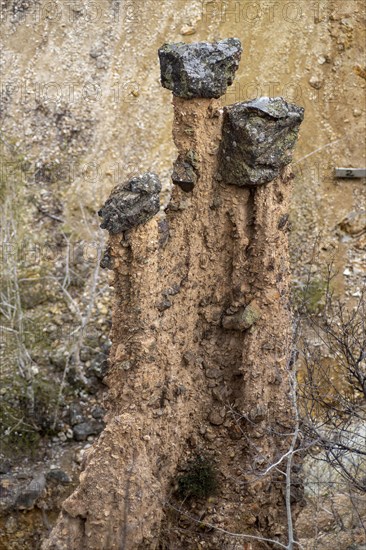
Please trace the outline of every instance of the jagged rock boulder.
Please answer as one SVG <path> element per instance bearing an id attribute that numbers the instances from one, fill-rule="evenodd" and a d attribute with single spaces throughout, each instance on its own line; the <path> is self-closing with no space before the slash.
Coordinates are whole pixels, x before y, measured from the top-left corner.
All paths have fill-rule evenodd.
<path id="1" fill-rule="evenodd" d="M 46 480 L 43 472 L 33 478 L 31 482 L 18 494 L 17 499 L 15 505 L 18 510 L 29 510 L 33 508 L 35 504 L 38 499 L 42 494 L 46 486 Z"/>
<path id="2" fill-rule="evenodd" d="M 299 128 L 304 116 L 304 108 L 288 103 L 281 97 L 261 97 L 248 102 L 242 102 L 231 105 L 224 109 L 223 134 L 220 153 L 220 176 L 225 183 L 241 186 L 255 186 L 267 183 L 278 177 L 282 168 L 291 162 L 293 149 L 297 139 Z"/>
<path id="3" fill-rule="evenodd" d="M 160 211 L 160 198 L 161 184 L 157 175 L 149 172 L 135 177 L 123 184 L 115 187 L 110 196 L 102 208 L 98 212 L 99 216 L 104 219 L 100 227 L 107 230 L 112 234 L 117 234 L 130 229 L 134 227 L 145 223 Z"/>
<path id="4" fill-rule="evenodd" d="M 73 436 L 76 441 L 85 441 L 89 436 L 93 435 L 97 435 L 102 432 L 104 428 L 104 424 L 95 420 L 89 420 L 91 421 L 86 421 L 76 425 L 73 428 Z"/>
<path id="5" fill-rule="evenodd" d="M 165 44 L 158 51 L 160 61 L 162 86 L 172 91 L 174 95 L 185 99 L 198 98 L 218 98 L 225 94 L 228 85 L 231 85 L 234 79 L 235 73 L 238 68 L 242 50 L 240 40 L 236 38 L 230 38 L 214 43 L 203 42 L 188 44 L 183 43 Z"/>

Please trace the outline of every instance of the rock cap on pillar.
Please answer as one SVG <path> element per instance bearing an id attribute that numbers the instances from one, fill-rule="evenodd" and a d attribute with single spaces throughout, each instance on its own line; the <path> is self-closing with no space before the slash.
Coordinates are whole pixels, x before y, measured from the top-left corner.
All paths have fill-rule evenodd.
<path id="1" fill-rule="evenodd" d="M 110 234 L 115 235 L 145 223 L 158 213 L 160 208 L 160 192 L 162 188 L 159 178 L 155 173 L 148 172 L 136 176 L 122 184 L 116 186 L 112 191 L 104 206 L 99 210 L 98 214 L 103 220 L 100 228 L 108 230 Z"/>
<path id="2" fill-rule="evenodd" d="M 201 42 L 188 44 L 182 43 L 164 44 L 158 51 L 161 70 L 161 80 L 162 86 L 172 91 L 174 95 L 185 99 L 200 98 L 218 98 L 225 94 L 228 86 L 232 84 L 239 65 L 242 49 L 240 40 L 236 38 L 229 38 L 215 43 Z"/>
<path id="3" fill-rule="evenodd" d="M 293 149 L 297 140 L 300 125 L 304 117 L 304 109 L 294 104 L 288 103 L 283 97 L 260 97 L 251 101 L 236 103 L 224 108 L 223 135 L 220 150 L 220 175 L 224 183 L 240 186 L 256 186 L 265 184 L 278 177 L 282 169 L 291 162 Z"/>

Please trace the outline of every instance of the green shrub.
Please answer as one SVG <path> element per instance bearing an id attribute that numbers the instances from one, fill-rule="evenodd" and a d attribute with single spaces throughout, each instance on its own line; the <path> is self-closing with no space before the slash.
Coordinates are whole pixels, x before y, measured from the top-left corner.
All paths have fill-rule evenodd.
<path id="1" fill-rule="evenodd" d="M 207 498 L 215 493 L 218 487 L 217 474 L 215 467 L 211 460 L 204 456 L 198 455 L 186 465 L 185 472 L 180 475 L 177 480 L 178 486 L 178 495 L 182 498 L 186 499 L 195 498 Z"/>
<path id="2" fill-rule="evenodd" d="M 327 282 L 319 278 L 317 279 L 314 278 L 302 287 L 298 286 L 293 288 L 293 301 L 296 308 L 305 308 L 310 313 L 315 313 L 320 311 L 324 308 L 326 296 L 328 289 Z"/>
<path id="3" fill-rule="evenodd" d="M 28 455 L 32 456 L 36 453 L 41 437 L 55 435 L 56 433 L 52 428 L 52 414 L 57 398 L 57 388 L 53 382 L 39 378 L 35 378 L 32 385 L 34 394 L 34 411 L 29 411 L 27 396 L 27 383 L 21 376 L 13 374 L 4 379 L 4 387 L 8 390 L 0 396 L 0 446 L 3 453 L 12 456 L 21 456 Z"/>

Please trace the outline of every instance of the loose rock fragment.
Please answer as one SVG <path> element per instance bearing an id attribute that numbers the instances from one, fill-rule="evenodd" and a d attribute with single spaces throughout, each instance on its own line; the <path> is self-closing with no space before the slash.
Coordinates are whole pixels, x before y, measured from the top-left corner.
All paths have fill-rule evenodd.
<path id="1" fill-rule="evenodd" d="M 168 241 L 169 239 L 169 225 L 166 218 L 162 218 L 164 219 L 159 220 L 158 224 L 159 240 L 159 245 L 160 247 L 164 247 Z"/>
<path id="2" fill-rule="evenodd" d="M 199 173 L 198 169 L 199 165 L 197 154 L 194 150 L 190 150 L 183 154 L 181 153 L 176 160 L 173 167 L 172 179 L 173 183 L 180 186 L 183 191 L 187 192 L 191 192 L 196 184 Z"/>
<path id="3" fill-rule="evenodd" d="M 265 420 L 267 415 L 268 415 L 268 411 L 266 406 L 262 404 L 258 404 L 258 405 L 249 411 L 248 417 L 250 421 L 254 423 L 258 423 L 263 421 Z"/>
<path id="4" fill-rule="evenodd" d="M 85 441 L 89 435 L 97 435 L 102 432 L 104 428 L 104 424 L 100 422 L 94 420 L 86 421 L 76 425 L 73 428 L 73 436 L 76 441 Z"/>
<path id="5" fill-rule="evenodd" d="M 323 85 L 323 81 L 319 78 L 316 76 L 312 76 L 311 78 L 310 76 L 309 82 L 310 86 L 311 86 L 315 89 L 319 90 L 322 86 Z"/>
<path id="6" fill-rule="evenodd" d="M 163 45 L 158 51 L 161 69 L 161 82 L 163 87 L 173 91 L 174 95 L 187 99 L 196 98 L 218 98 L 225 94 L 228 85 L 232 84 L 240 59 L 242 48 L 238 38 L 230 38 L 219 42 L 213 43 L 202 42 L 189 44 L 182 43 L 168 44 Z"/>
<path id="7" fill-rule="evenodd" d="M 9 473 L 12 467 L 10 460 L 6 459 L 0 459 L 0 475 L 7 474 Z"/>
<path id="8" fill-rule="evenodd" d="M 75 426 L 74 425 L 83 423 L 85 421 L 85 417 L 83 416 L 81 406 L 77 403 L 73 403 L 70 405 L 69 414 L 69 422 L 71 426 Z"/>
<path id="9" fill-rule="evenodd" d="M 153 173 L 146 173 L 135 177 L 125 183 L 114 188 L 109 198 L 98 214 L 103 218 L 103 222 L 100 227 L 107 230 L 112 234 L 117 234 L 130 229 L 138 225 L 144 224 L 156 214 L 157 214 L 160 208 L 160 199 L 159 194 L 161 190 L 161 184 L 157 175 Z"/>
<path id="10" fill-rule="evenodd" d="M 340 229 L 349 235 L 354 236 L 358 236 L 365 232 L 366 232 L 366 209 L 361 209 L 350 212 L 339 224 Z"/>
<path id="11" fill-rule="evenodd" d="M 261 317 L 261 312 L 257 304 L 253 300 L 249 305 L 244 308 L 240 308 L 239 311 L 234 314 L 224 315 L 222 322 L 223 328 L 230 330 L 234 330 L 243 331 L 248 329 L 258 321 Z"/>
<path id="12" fill-rule="evenodd" d="M 113 259 L 111 255 L 111 250 L 109 246 L 104 252 L 100 262 L 100 267 L 103 269 L 113 270 Z"/>
<path id="13" fill-rule="evenodd" d="M 192 25 L 186 25 L 188 24 L 184 25 L 183 26 L 180 31 L 180 34 L 184 36 L 189 35 L 195 34 L 196 30 Z"/>
<path id="14" fill-rule="evenodd" d="M 281 216 L 278 221 L 277 228 L 281 230 L 285 228 L 288 222 L 289 218 L 289 214 L 287 213 Z"/>
<path id="15" fill-rule="evenodd" d="M 242 186 L 255 186 L 267 183 L 278 177 L 283 167 L 291 162 L 293 149 L 297 139 L 299 128 L 304 116 L 304 109 L 293 104 L 289 104 L 281 97 L 274 98 L 262 97 L 251 101 L 233 104 L 224 109 L 223 136 L 220 151 L 220 175 L 224 183 Z"/>
<path id="16" fill-rule="evenodd" d="M 205 370 L 205 374 L 207 378 L 212 379 L 217 379 L 222 378 L 223 375 L 220 369 L 214 368 L 209 368 Z"/>
<path id="17" fill-rule="evenodd" d="M 65 485 L 69 485 L 72 481 L 69 475 L 64 471 L 60 469 L 53 469 L 55 470 L 50 470 L 46 475 L 47 482 L 48 481 L 53 481 L 60 484 Z"/>
<path id="18" fill-rule="evenodd" d="M 97 406 L 94 407 L 92 411 L 92 417 L 97 420 L 103 420 L 103 419 L 105 415 L 105 409 L 97 405 Z"/>
<path id="19" fill-rule="evenodd" d="M 172 180 L 174 184 L 179 185 L 183 191 L 188 192 L 192 191 L 196 183 L 197 179 L 197 175 L 193 165 L 188 159 L 179 155 L 173 166 Z"/>
<path id="20" fill-rule="evenodd" d="M 156 307 L 157 307 L 158 311 L 162 312 L 168 309 L 172 306 L 172 303 L 167 296 L 163 296 L 163 299 L 158 303 Z"/>
<path id="21" fill-rule="evenodd" d="M 41 475 L 36 476 L 23 491 L 19 493 L 15 504 L 17 509 L 22 510 L 29 510 L 33 508 L 37 500 L 43 492 L 46 486 L 46 480 L 44 474 L 39 474 Z"/>
<path id="22" fill-rule="evenodd" d="M 221 414 L 221 411 L 216 410 L 212 410 L 209 415 L 208 419 L 211 424 L 215 426 L 220 426 L 224 421 L 224 415 Z"/>

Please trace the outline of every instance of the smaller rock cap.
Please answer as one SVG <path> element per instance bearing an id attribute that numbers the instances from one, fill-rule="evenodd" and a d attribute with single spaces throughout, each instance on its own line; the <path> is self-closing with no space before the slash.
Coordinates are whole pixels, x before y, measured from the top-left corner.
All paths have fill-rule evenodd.
<path id="1" fill-rule="evenodd" d="M 228 86 L 232 84 L 236 72 L 238 68 L 242 50 L 241 41 L 236 38 L 229 38 L 215 43 L 201 42 L 188 44 L 184 43 L 165 44 L 158 51 L 160 61 L 162 86 L 172 91 L 174 95 L 185 99 L 200 98 L 218 98 L 225 94 Z"/>
<path id="2" fill-rule="evenodd" d="M 104 205 L 98 212 L 103 221 L 100 227 L 107 230 L 112 234 L 117 234 L 130 229 L 134 227 L 145 223 L 160 211 L 160 201 L 159 194 L 162 188 L 159 178 L 155 173 L 148 172 L 132 178 L 123 184 L 115 187 Z"/>

